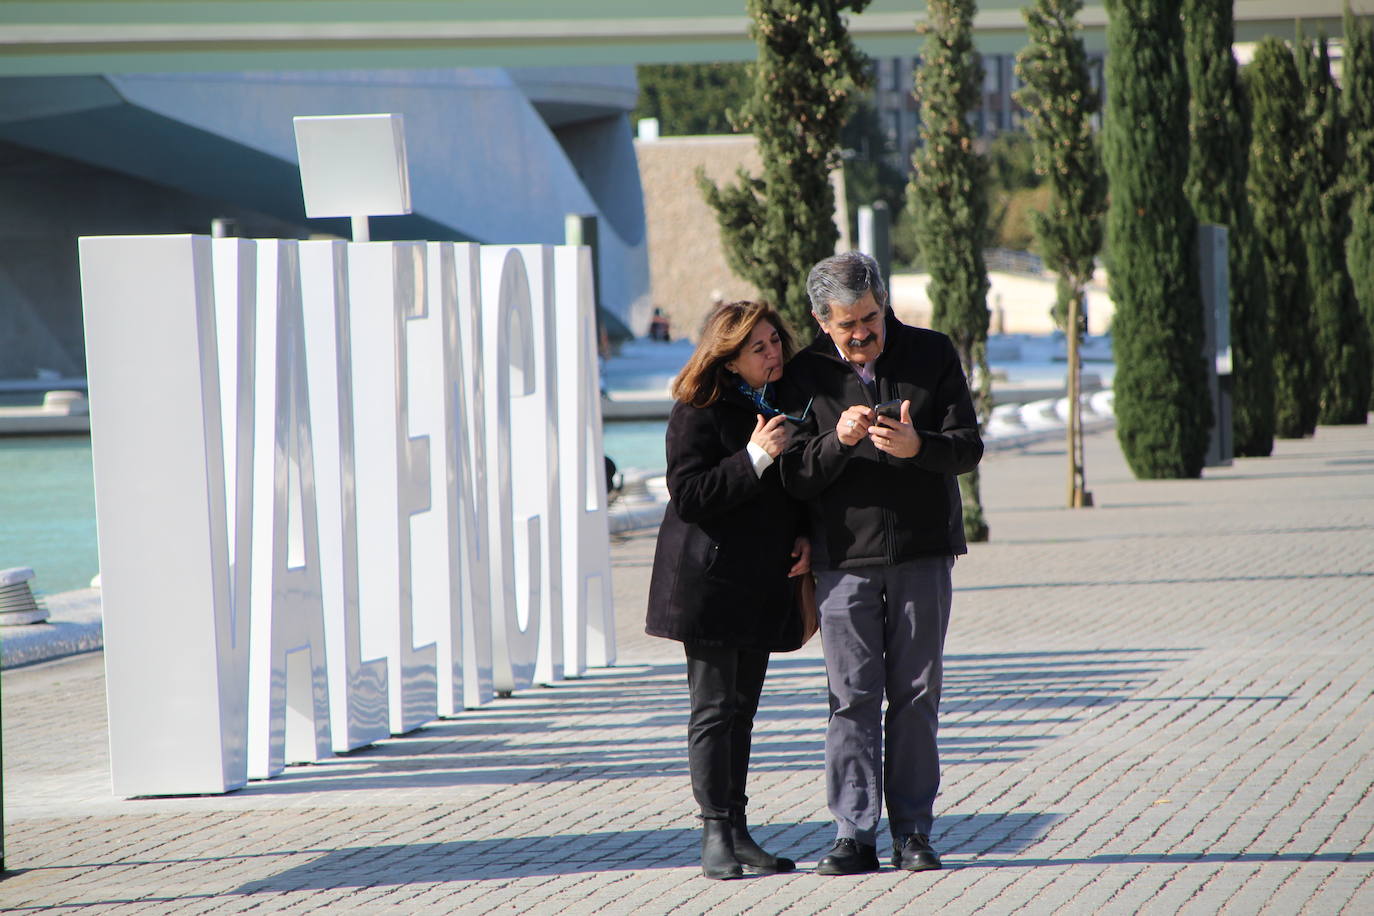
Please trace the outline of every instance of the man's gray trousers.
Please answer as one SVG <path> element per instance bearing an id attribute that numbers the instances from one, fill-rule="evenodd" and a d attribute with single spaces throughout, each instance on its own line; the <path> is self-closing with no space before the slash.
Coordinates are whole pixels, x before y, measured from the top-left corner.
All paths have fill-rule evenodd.
<path id="1" fill-rule="evenodd" d="M 893 565 L 817 571 L 817 595 L 829 687 L 830 716 L 826 738 L 827 803 L 837 823 L 837 836 L 874 846 L 885 792 L 892 836 L 932 832 L 934 800 L 941 782 L 937 746 L 938 712 L 943 670 L 943 647 L 950 614 L 952 557 L 928 557 Z M 886 692 L 887 708 L 885 723 L 881 706 Z"/>

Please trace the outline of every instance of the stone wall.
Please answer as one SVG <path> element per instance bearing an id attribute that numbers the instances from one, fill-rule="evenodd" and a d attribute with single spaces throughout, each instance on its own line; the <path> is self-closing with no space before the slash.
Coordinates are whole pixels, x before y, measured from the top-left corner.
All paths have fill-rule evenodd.
<path id="1" fill-rule="evenodd" d="M 752 136 L 721 135 L 636 140 L 635 146 L 644 198 L 652 304 L 668 315 L 673 337 L 694 337 L 714 299 L 736 300 L 758 297 L 756 288 L 734 275 L 725 261 L 714 211 L 706 205 L 694 177 L 699 166 L 718 183 L 733 182 L 740 166 L 755 176 L 762 173 L 762 163 Z M 639 335 L 647 334 L 647 326 L 632 328 Z"/>

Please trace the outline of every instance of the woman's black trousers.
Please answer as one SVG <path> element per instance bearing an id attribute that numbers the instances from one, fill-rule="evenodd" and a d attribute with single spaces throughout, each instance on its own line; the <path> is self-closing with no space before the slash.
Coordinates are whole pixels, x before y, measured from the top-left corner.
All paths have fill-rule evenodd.
<path id="1" fill-rule="evenodd" d="M 686 643 L 685 647 L 691 704 L 688 732 L 688 753 L 693 793 L 704 817 L 728 818 L 732 809 L 743 811 L 747 803 L 745 791 L 753 725 L 768 664 L 769 653 L 765 651 Z"/>

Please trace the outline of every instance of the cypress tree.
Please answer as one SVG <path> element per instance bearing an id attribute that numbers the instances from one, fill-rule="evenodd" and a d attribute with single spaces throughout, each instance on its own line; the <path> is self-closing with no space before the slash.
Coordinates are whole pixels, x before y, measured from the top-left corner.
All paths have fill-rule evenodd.
<path id="1" fill-rule="evenodd" d="M 1206 451 L 1211 415 L 1202 350 L 1204 340 L 1198 272 L 1196 219 L 1183 191 L 1188 165 L 1188 95 L 1179 0 L 1108 0 L 1106 79 L 1108 95 L 1104 133 L 1104 154 L 1111 198 L 1106 222 L 1110 293 L 1114 301 L 1115 408 L 1118 437 L 1130 468 L 1140 478 L 1199 477 Z"/>
<path id="2" fill-rule="evenodd" d="M 1301 39 L 1296 50 L 1297 68 L 1305 99 L 1306 139 L 1300 221 L 1307 254 L 1307 277 L 1311 296 L 1317 358 L 1322 371 L 1318 423 L 1330 425 L 1366 423 L 1370 396 L 1370 334 L 1358 306 L 1346 264 L 1345 244 L 1349 233 L 1349 195 L 1344 178 L 1347 138 L 1338 90 L 1331 75 L 1327 39 L 1323 34 L 1315 41 Z"/>
<path id="3" fill-rule="evenodd" d="M 749 0 L 750 32 L 758 47 L 758 58 L 752 66 L 752 94 L 732 120 L 736 129 L 754 134 L 763 163 L 763 176 L 755 179 L 740 170 L 738 183 L 720 188 L 698 171 L 697 181 L 708 204 L 716 211 L 728 263 L 739 276 L 749 281 L 798 328 L 809 325 L 805 279 L 810 266 L 833 253 L 838 235 L 834 222 L 834 195 L 829 175 L 839 160 L 839 140 L 854 90 L 866 84 L 867 57 L 854 46 L 841 14 L 847 8 L 859 13 L 871 0 Z"/>
<path id="4" fill-rule="evenodd" d="M 1078 419 L 1080 384 L 1077 346 L 1086 328 L 1085 287 L 1092 277 L 1103 234 L 1102 216 L 1106 206 L 1106 179 L 1093 135 L 1091 116 L 1100 109 L 1100 98 L 1092 86 L 1077 16 L 1083 0 L 1036 0 L 1035 6 L 1023 9 L 1031 42 L 1017 57 L 1017 72 L 1025 87 L 1016 93 L 1016 100 L 1031 114 L 1026 126 L 1034 145 L 1037 172 L 1048 177 L 1050 214 L 1033 212 L 1032 221 L 1045 264 L 1058 274 L 1059 306 L 1063 306 L 1070 349 L 1069 370 L 1070 421 L 1068 425 L 1069 507 L 1091 504 L 1085 486 L 1081 424 Z"/>
<path id="5" fill-rule="evenodd" d="M 1248 186 L 1267 284 L 1273 345 L 1275 434 L 1283 438 L 1299 438 L 1315 432 L 1321 388 L 1315 362 L 1309 285 L 1306 276 L 1306 248 L 1292 207 L 1301 197 L 1305 124 L 1299 79 L 1292 52 L 1281 40 L 1270 36 L 1260 42 L 1245 75 L 1252 105 L 1252 136 Z"/>
<path id="6" fill-rule="evenodd" d="M 1346 246 L 1347 264 L 1354 290 L 1370 336 L 1374 341 L 1374 18 L 1367 16 L 1355 17 L 1347 4 L 1344 13 L 1345 53 L 1343 63 L 1343 97 L 1349 143 L 1346 172 L 1347 185 L 1352 193 L 1350 212 L 1351 224 Z M 1368 406 L 1374 410 L 1374 392 Z"/>
<path id="7" fill-rule="evenodd" d="M 1274 434 L 1274 381 L 1267 293 L 1257 236 L 1246 190 L 1250 136 L 1249 108 L 1232 51 L 1234 28 L 1231 0 L 1184 0 L 1184 24 L 1190 87 L 1190 160 L 1186 189 L 1198 221 L 1228 226 L 1229 309 L 1232 356 L 1234 454 L 1241 456 L 1268 456 L 1272 450 Z"/>
<path id="8" fill-rule="evenodd" d="M 920 107 L 921 144 L 913 156 L 915 173 L 908 188 L 909 208 L 913 215 L 920 252 L 931 279 L 926 291 L 932 304 L 932 326 L 951 337 L 967 376 L 976 382 L 974 395 L 980 426 L 985 424 L 991 408 L 990 373 L 987 366 L 986 343 L 990 314 L 985 300 L 989 285 L 983 251 L 987 220 L 985 164 L 975 151 L 967 116 L 977 106 L 984 73 L 972 40 L 973 0 L 928 0 L 928 21 L 918 29 L 925 37 L 921 64 L 915 78 Z M 960 477 L 966 537 L 971 541 L 986 541 L 990 533 L 982 507 L 977 469 Z"/>

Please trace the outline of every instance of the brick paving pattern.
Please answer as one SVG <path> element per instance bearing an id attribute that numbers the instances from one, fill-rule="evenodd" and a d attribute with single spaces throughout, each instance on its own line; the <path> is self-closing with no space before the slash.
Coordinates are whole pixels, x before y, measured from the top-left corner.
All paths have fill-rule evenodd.
<path id="1" fill-rule="evenodd" d="M 957 563 L 941 740 L 945 777 L 934 838 L 946 870 L 825 879 L 808 871 L 832 839 L 821 770 L 825 695 L 819 643 L 773 660 L 756 732 L 750 810 L 761 843 L 800 860 L 799 873 L 718 883 L 701 878 L 685 758 L 686 688 L 679 646 L 640 634 L 654 533 L 617 536 L 613 549 L 621 664 L 512 698 L 225 796 L 126 800 L 110 797 L 101 659 L 98 653 L 4 672 L 5 855 L 11 872 L 0 883 L 0 910 L 123 913 L 347 910 L 414 913 L 892 913 L 939 909 L 954 913 L 1372 913 L 1374 901 L 1374 430 L 1325 428 L 1312 440 L 1278 443 L 1273 457 L 1208 471 L 1203 481 L 1133 481 L 1110 432 L 1088 437 L 1087 470 L 1096 509 L 1063 510 L 1064 454 L 1057 442 L 994 455 L 984 463 L 984 489 L 994 539 Z"/>

